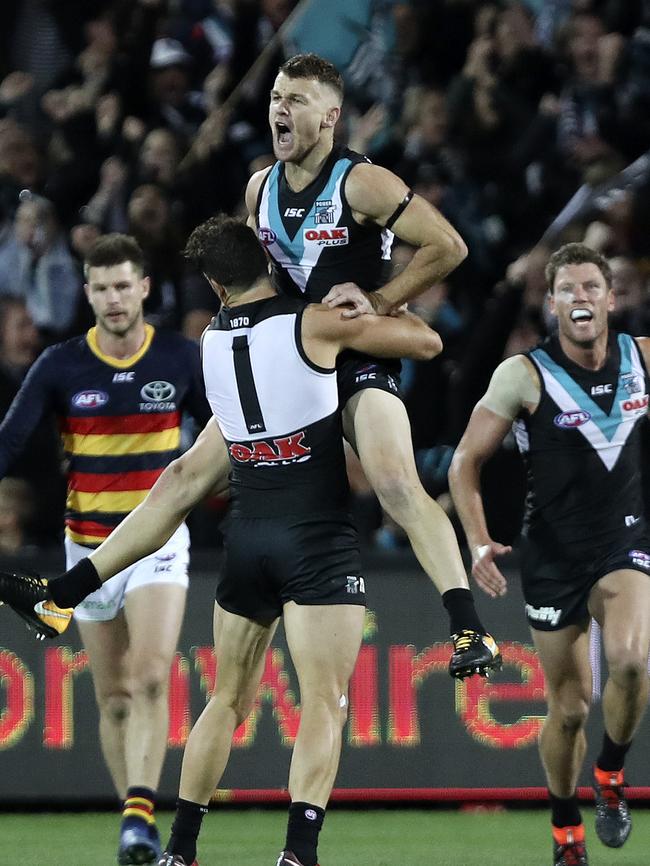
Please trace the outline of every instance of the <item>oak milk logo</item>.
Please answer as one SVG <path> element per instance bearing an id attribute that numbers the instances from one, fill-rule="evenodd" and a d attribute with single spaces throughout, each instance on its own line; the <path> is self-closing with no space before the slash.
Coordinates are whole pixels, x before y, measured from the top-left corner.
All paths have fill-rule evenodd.
<path id="1" fill-rule="evenodd" d="M 327 246 L 329 247 L 347 245 L 349 242 L 348 227 L 334 227 L 327 229 L 307 229 L 303 230 L 303 238 L 306 245 Z"/>
<path id="2" fill-rule="evenodd" d="M 85 390 L 76 393 L 72 398 L 72 404 L 75 408 L 82 409 L 92 409 L 100 407 L 104 405 L 108 402 L 109 398 L 107 393 L 99 390 Z"/>
<path id="3" fill-rule="evenodd" d="M 315 213 L 314 220 L 316 225 L 334 224 L 335 220 L 334 207 L 332 200 L 323 200 L 315 202 Z"/>
<path id="4" fill-rule="evenodd" d="M 619 405 L 622 413 L 627 416 L 637 417 L 644 414 L 648 411 L 649 398 L 647 394 L 634 397 L 630 396 L 627 400 L 620 401 Z"/>
<path id="5" fill-rule="evenodd" d="M 176 394 L 176 390 L 174 385 L 164 380 L 157 380 L 146 383 L 141 389 L 140 394 L 144 402 L 139 403 L 140 411 L 170 411 L 176 409 L 176 404 L 172 401 Z"/>
<path id="6" fill-rule="evenodd" d="M 275 232 L 271 229 L 267 227 L 259 227 L 258 230 L 258 239 L 264 246 L 268 246 L 273 244 L 277 241 L 277 236 Z"/>
<path id="7" fill-rule="evenodd" d="M 562 412 L 555 416 L 553 423 L 558 427 L 564 429 L 570 429 L 579 427 L 588 422 L 591 418 L 591 414 L 584 410 L 575 410 Z"/>
<path id="8" fill-rule="evenodd" d="M 305 461 L 311 457 L 311 447 L 301 444 L 305 436 L 304 430 L 289 436 L 270 440 L 258 440 L 247 445 L 240 442 L 230 443 L 229 450 L 231 456 L 239 463 L 282 465 Z"/>

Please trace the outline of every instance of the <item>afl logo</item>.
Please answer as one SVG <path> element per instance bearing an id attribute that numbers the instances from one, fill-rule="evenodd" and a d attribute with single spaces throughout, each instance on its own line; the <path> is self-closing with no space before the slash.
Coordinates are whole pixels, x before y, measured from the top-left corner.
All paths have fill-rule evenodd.
<path id="1" fill-rule="evenodd" d="M 141 390 L 141 397 L 145 400 L 156 402 L 170 401 L 175 395 L 175 387 L 171 383 L 160 380 L 150 382 L 144 385 Z"/>
<path id="2" fill-rule="evenodd" d="M 271 228 L 261 227 L 258 230 L 258 237 L 261 243 L 265 246 L 271 245 L 276 242 L 277 236 L 275 232 Z"/>
<path id="3" fill-rule="evenodd" d="M 72 398 L 72 405 L 79 409 L 92 409 L 100 407 L 106 404 L 109 399 L 108 394 L 102 391 L 90 390 L 86 390 L 76 393 Z"/>
<path id="4" fill-rule="evenodd" d="M 591 415 L 588 411 L 581 410 L 563 412 L 555 416 L 554 423 L 557 427 L 568 429 L 579 427 L 586 423 L 591 419 Z"/>

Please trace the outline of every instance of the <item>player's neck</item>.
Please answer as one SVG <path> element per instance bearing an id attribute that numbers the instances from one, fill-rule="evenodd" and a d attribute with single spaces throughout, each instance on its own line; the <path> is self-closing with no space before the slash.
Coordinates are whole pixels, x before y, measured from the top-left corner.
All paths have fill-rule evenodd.
<path id="1" fill-rule="evenodd" d="M 146 338 L 146 330 L 144 320 L 140 318 L 128 332 L 122 335 L 114 334 L 106 330 L 98 323 L 95 330 L 98 347 L 103 354 L 119 360 L 123 360 L 136 354 L 142 347 Z"/>
<path id="2" fill-rule="evenodd" d="M 293 192 L 301 192 L 318 176 L 333 150 L 333 140 L 329 138 L 321 138 L 303 157 L 299 162 L 285 162 L 285 175 L 287 183 Z"/>
<path id="3" fill-rule="evenodd" d="M 267 278 L 265 277 L 256 282 L 251 288 L 244 292 L 233 295 L 225 294 L 222 300 L 223 305 L 229 309 L 273 297 L 277 294 L 275 290 Z"/>
<path id="4" fill-rule="evenodd" d="M 606 331 L 597 337 L 592 344 L 586 345 L 577 344 L 569 340 L 561 334 L 559 334 L 559 339 L 562 350 L 569 360 L 581 367 L 588 370 L 599 370 L 604 366 L 607 360 L 608 350 L 608 332 Z"/>

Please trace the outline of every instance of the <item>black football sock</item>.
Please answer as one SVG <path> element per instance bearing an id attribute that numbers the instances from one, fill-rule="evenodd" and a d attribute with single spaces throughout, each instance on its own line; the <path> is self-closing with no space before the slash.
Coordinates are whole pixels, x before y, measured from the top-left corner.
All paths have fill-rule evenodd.
<path id="1" fill-rule="evenodd" d="M 483 634 L 487 633 L 475 609 L 473 595 L 469 589 L 461 588 L 454 588 L 442 593 L 442 600 L 450 619 L 450 634 L 457 634 L 464 629 L 470 629 Z"/>
<path id="2" fill-rule="evenodd" d="M 318 837 L 324 820 L 325 810 L 317 806 L 302 802 L 295 802 L 290 805 L 285 849 L 293 852 L 304 866 L 317 866 L 318 859 L 317 854 Z"/>
<path id="3" fill-rule="evenodd" d="M 612 741 L 608 734 L 605 732 L 600 754 L 596 762 L 598 768 L 605 771 L 619 771 L 623 768 L 626 755 L 632 743 L 631 741 L 625 744 L 618 744 Z"/>
<path id="4" fill-rule="evenodd" d="M 579 810 L 577 797 L 575 794 L 568 798 L 562 798 L 554 796 L 549 790 L 549 798 L 551 806 L 551 810 L 552 824 L 558 828 L 570 826 L 572 827 L 579 826 L 582 822 L 581 814 Z"/>
<path id="5" fill-rule="evenodd" d="M 73 608 L 90 594 L 103 585 L 91 560 L 85 557 L 62 575 L 48 581 L 48 591 L 56 605 L 62 608 Z"/>
<path id="6" fill-rule="evenodd" d="M 176 815 L 172 825 L 170 839 L 166 849 L 167 853 L 178 854 L 182 856 L 188 866 L 192 864 L 196 858 L 196 845 L 203 818 L 208 811 L 207 806 L 178 798 Z"/>

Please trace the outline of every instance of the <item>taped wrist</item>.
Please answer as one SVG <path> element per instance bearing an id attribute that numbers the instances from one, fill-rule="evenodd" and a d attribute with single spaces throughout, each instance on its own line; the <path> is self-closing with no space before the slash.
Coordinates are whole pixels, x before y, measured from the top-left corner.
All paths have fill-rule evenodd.
<path id="1" fill-rule="evenodd" d="M 53 601 L 61 608 L 73 608 L 90 594 L 101 587 L 102 583 L 96 569 L 90 559 L 85 557 L 62 575 L 53 579 L 48 582 L 48 590 Z"/>

